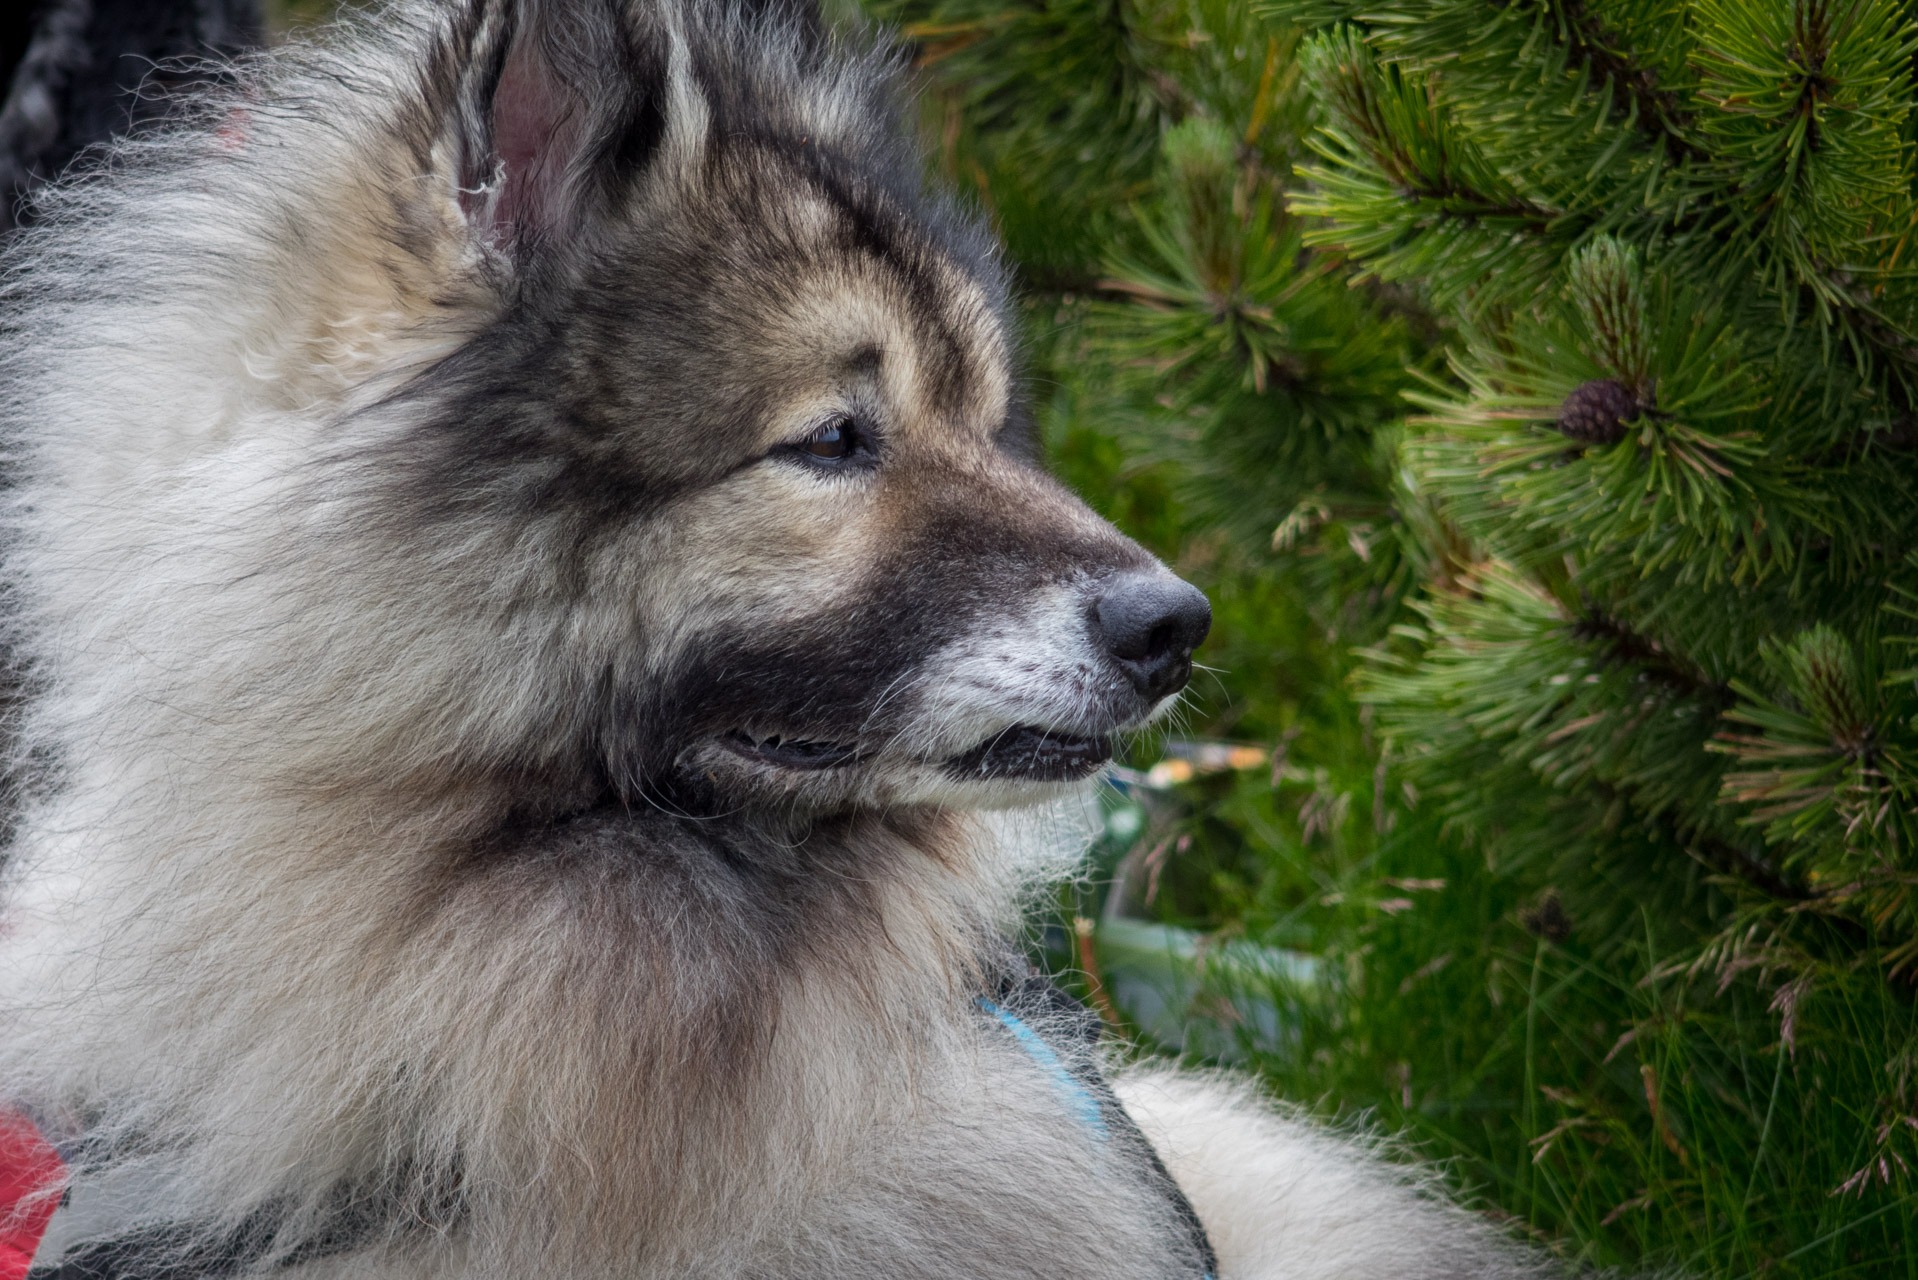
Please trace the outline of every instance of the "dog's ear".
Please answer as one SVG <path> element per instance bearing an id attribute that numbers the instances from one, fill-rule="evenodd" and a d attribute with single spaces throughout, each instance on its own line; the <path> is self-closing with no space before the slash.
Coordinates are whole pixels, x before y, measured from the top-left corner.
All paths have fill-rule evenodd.
<path id="1" fill-rule="evenodd" d="M 501 0 L 489 6 L 473 37 L 471 61 L 463 78 L 459 116 L 460 205 L 476 235 L 496 248 L 524 258 L 542 244 L 572 234 L 599 212 L 647 163 L 664 138 L 669 48 L 665 33 L 617 0 Z"/>

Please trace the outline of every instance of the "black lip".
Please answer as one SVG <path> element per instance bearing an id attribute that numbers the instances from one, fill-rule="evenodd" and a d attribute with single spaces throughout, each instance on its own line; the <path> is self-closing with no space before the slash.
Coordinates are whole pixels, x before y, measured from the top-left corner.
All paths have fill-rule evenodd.
<path id="1" fill-rule="evenodd" d="M 846 744 L 823 741 L 786 739 L 778 736 L 756 740 L 741 731 L 723 736 L 721 743 L 737 754 L 783 768 L 795 770 L 824 770 L 857 763 L 861 757 L 857 749 Z"/>
<path id="2" fill-rule="evenodd" d="M 1037 726 L 1021 725 L 1004 731 L 967 752 L 948 761 L 946 767 L 951 774 L 966 779 L 1066 781 L 1089 777 L 1111 758 L 1111 739 L 1103 736 L 1084 737 L 1045 730 Z"/>

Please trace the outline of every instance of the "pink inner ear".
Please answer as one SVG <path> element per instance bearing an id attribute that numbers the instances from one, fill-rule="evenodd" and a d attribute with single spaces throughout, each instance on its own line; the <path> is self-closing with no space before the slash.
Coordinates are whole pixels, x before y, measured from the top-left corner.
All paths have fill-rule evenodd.
<path id="1" fill-rule="evenodd" d="M 583 140 L 583 115 L 576 97 L 528 47 L 531 42 L 521 39 L 511 51 L 502 70 L 492 102 L 492 144 L 500 166 L 500 189 L 488 208 L 476 211 L 484 221 L 483 234 L 501 249 L 526 239 L 550 236 L 565 230 L 568 178 Z"/>

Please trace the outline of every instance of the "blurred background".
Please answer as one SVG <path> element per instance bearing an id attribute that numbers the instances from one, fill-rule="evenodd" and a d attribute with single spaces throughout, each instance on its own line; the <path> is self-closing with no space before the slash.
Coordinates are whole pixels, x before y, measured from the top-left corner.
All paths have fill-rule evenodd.
<path id="1" fill-rule="evenodd" d="M 867 0 L 917 67 L 932 175 L 997 228 L 1015 273 L 1028 376 L 1051 466 L 1102 512 L 1210 593 L 1217 623 L 1179 714 L 1129 748 L 1100 797 L 1104 827 L 1084 877 L 1036 914 L 1031 946 L 1133 1049 L 1258 1072 L 1274 1094 L 1330 1118 L 1398 1134 L 1478 1207 L 1575 1260 L 1720 1277 L 1918 1277 L 1918 680 L 1918 280 L 1913 14 L 1885 0 Z M 305 38 L 334 11 L 328 0 L 277 0 L 271 38 Z"/>

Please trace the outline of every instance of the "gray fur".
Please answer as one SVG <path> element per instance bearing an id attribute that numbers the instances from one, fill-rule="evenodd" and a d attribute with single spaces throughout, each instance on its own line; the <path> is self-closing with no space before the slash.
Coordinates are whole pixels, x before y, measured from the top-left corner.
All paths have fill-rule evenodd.
<path id="1" fill-rule="evenodd" d="M 1029 1055 L 973 1002 L 1017 967 L 1002 947 L 1026 893 L 1067 866 L 1071 807 L 1096 742 L 1162 711 L 1104 656 L 1093 620 L 1103 590 L 1167 572 L 1030 465 L 993 249 L 972 223 L 926 192 L 898 120 L 895 60 L 827 35 L 796 5 L 409 3 L 249 65 L 174 130 L 121 144 L 106 175 L 52 189 L 9 256 L 0 395 L 10 457 L 7 581 L 30 693 L 21 728 L 31 776 L 0 918 L 0 1088 L 75 1151 L 75 1195 L 188 1262 L 223 1252 L 304 1277 L 1180 1277 L 1193 1273 L 1186 1237 L 1140 1153 L 1087 1131 Z M 1378 1230 L 1408 1234 L 1389 1275 L 1520 1276 L 1531 1265 L 1349 1151 L 1354 1187 L 1377 1188 Z M 1316 1224 L 1212 1194 L 1216 1222 L 1227 1277 L 1355 1275 Z M 1167 1115 L 1188 1126 L 1260 1113 L 1231 1092 L 1201 1084 Z M 1274 1120 L 1249 1177 L 1327 1141 Z M 1235 1176 L 1148 1127 L 1182 1178 L 1210 1188 Z M 1062 743 L 1064 765 L 992 755 L 995 743 Z M 807 442 L 842 422 L 861 448 L 823 462 Z"/>

